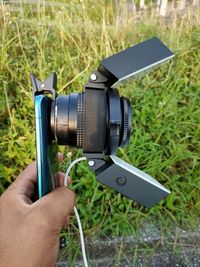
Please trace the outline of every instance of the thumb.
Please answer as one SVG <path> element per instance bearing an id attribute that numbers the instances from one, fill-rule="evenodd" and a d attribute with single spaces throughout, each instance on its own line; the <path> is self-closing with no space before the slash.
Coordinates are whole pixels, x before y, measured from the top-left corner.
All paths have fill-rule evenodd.
<path id="1" fill-rule="evenodd" d="M 46 217 L 48 224 L 54 228 L 61 228 L 66 224 L 68 216 L 72 212 L 75 205 L 75 193 L 66 187 L 62 186 L 57 188 L 41 198 L 37 201 L 38 208 L 40 207 L 42 214 L 42 216 Z"/>

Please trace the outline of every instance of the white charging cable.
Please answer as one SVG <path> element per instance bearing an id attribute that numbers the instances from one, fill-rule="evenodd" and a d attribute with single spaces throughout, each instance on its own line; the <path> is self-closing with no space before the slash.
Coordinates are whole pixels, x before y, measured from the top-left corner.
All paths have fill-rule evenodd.
<path id="1" fill-rule="evenodd" d="M 77 221 L 79 229 L 81 245 L 82 252 L 84 265 L 86 267 L 88 267 L 87 259 L 86 255 L 85 246 L 84 237 L 81 223 L 79 215 L 77 210 L 75 206 L 74 209 L 74 211 Z M 85 160 L 87 160 L 86 157 L 81 157 L 77 159 L 76 159 L 71 163 L 67 169 L 66 173 L 65 174 L 64 180 L 64 184 L 67 188 L 68 180 L 67 182 L 69 174 L 69 173 L 74 165 L 79 162 Z"/>

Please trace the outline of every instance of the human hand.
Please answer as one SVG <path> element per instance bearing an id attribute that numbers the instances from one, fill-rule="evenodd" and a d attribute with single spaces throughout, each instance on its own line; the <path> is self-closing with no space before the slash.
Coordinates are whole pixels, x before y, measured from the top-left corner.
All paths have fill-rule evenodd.
<path id="1" fill-rule="evenodd" d="M 23 171 L 12 185 L 4 192 L 0 198 L 0 267 L 51 267 L 55 265 L 59 249 L 59 234 L 63 226 L 67 223 L 69 215 L 72 211 L 75 204 L 75 196 L 74 192 L 63 186 L 64 182 L 64 175 L 59 171 L 58 178 L 58 183 L 59 187 L 32 204 L 31 198 L 35 191 L 37 179 L 37 173 L 36 162 L 33 162 Z M 63 157 L 60 154 L 59 158 Z"/>

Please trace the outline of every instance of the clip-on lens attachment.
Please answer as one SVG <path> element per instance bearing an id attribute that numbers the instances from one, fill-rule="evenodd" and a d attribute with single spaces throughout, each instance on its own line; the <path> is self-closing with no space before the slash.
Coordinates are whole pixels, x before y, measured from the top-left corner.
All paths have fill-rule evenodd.
<path id="1" fill-rule="evenodd" d="M 56 74 L 54 73 L 44 82 L 40 82 L 32 73 L 31 78 L 33 86 L 33 91 L 34 95 L 41 94 L 47 92 L 52 94 L 51 118 L 51 132 L 58 144 L 63 145 L 71 145 L 82 149 L 85 156 L 92 171 L 94 171 L 98 181 L 133 200 L 137 201 L 146 207 L 152 207 L 162 199 L 167 196 L 170 192 L 153 178 L 147 174 L 120 159 L 114 155 L 118 147 L 127 145 L 130 137 L 131 127 L 131 107 L 128 99 L 119 96 L 118 90 L 112 87 L 118 83 L 142 74 L 167 60 L 171 59 L 175 55 L 157 38 L 153 38 L 144 42 L 129 48 L 103 60 L 101 62 L 97 70 L 93 71 L 88 82 L 84 87 L 82 93 L 66 95 L 56 95 Z"/>

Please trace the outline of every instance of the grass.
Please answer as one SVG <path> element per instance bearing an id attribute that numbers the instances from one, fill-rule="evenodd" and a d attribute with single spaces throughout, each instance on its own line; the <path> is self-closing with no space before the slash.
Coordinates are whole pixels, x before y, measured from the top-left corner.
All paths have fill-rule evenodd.
<path id="1" fill-rule="evenodd" d="M 42 0 L 39 4 L 14 6 L 15 10 L 10 11 L 10 6 L 1 2 L 0 25 L 1 30 L 0 35 L 0 86 L 1 90 L 0 99 L 0 192 L 4 191 L 26 165 L 35 159 L 34 121 L 33 102 L 29 75 L 32 71 L 42 80 L 53 71 L 58 71 L 58 92 L 64 94 L 81 91 L 92 70 L 97 67 L 101 59 L 132 45 L 154 36 L 161 38 L 175 53 L 175 59 L 149 74 L 135 81 L 130 81 L 120 88 L 120 93 L 131 100 L 133 113 L 133 126 L 129 146 L 118 150 L 117 155 L 153 176 L 165 186 L 172 191 L 170 196 L 151 209 L 146 209 L 96 182 L 94 175 L 90 172 L 86 164 L 82 163 L 70 173 L 74 180 L 72 188 L 77 192 L 77 203 L 86 237 L 122 235 L 128 235 L 139 228 L 144 221 L 157 224 L 165 230 L 172 224 L 186 228 L 196 226 L 200 213 L 200 163 L 200 111 L 199 107 L 200 87 L 200 9 L 187 12 L 184 17 L 179 18 L 175 12 L 169 19 L 160 19 L 150 9 L 138 15 L 130 14 L 127 10 L 122 8 L 121 12 L 113 8 L 110 2 L 99 1 L 93 5 L 91 1 L 66 1 L 68 6 L 46 7 Z M 72 159 L 80 155 L 81 151 L 67 147 L 59 147 L 66 155 L 62 168 L 64 171 Z M 70 225 L 70 231 L 77 233 L 76 223 L 74 219 Z"/>

